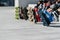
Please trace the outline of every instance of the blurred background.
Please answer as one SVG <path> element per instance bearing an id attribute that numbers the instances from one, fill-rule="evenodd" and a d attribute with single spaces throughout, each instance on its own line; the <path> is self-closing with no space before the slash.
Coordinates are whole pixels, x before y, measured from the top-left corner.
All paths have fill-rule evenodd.
<path id="1" fill-rule="evenodd" d="M 19 0 L 19 5 L 25 7 L 29 4 L 35 4 L 40 0 L 31 0 L 33 1 L 29 0 Z M 15 0 L 0 0 L 0 6 L 14 6 L 15 4 Z"/>
<path id="2" fill-rule="evenodd" d="M 0 6 L 14 6 L 14 0 L 0 0 Z"/>

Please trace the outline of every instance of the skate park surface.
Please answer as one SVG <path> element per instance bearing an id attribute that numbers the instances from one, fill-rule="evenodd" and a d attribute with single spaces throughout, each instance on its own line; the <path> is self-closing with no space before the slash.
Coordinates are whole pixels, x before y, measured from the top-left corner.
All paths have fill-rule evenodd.
<path id="1" fill-rule="evenodd" d="M 23 20 L 19 19 L 21 20 L 16 20 L 15 17 L 14 7 L 0 7 L 0 40 L 60 40 L 60 27 L 49 27 L 38 24 L 36 24 L 32 23 L 27 20 L 28 21 Z"/>

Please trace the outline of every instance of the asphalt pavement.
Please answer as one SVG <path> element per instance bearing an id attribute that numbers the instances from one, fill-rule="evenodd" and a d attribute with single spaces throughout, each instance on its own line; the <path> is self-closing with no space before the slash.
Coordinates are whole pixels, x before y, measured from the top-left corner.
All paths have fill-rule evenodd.
<path id="1" fill-rule="evenodd" d="M 19 19 L 21 20 L 16 20 L 15 18 L 15 14 L 14 7 L 0 7 L 0 40 L 60 40 L 60 27 L 49 27 L 38 24 L 35 24 L 28 21 L 23 20 Z"/>

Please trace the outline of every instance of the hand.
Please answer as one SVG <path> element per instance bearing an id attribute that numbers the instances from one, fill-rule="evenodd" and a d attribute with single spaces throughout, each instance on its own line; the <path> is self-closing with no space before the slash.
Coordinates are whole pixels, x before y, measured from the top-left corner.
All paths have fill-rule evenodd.
<path id="1" fill-rule="evenodd" d="M 60 13 L 60 8 L 58 9 L 57 9 Z"/>

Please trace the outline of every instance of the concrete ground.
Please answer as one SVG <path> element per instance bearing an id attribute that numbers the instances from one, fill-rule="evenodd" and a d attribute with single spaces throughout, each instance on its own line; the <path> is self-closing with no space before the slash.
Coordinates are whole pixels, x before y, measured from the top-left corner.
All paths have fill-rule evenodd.
<path id="1" fill-rule="evenodd" d="M 12 7 L 8 8 L 10 7 L 7 8 L 3 7 L 2 9 L 0 6 L 0 40 L 60 40 L 60 27 L 47 27 L 39 24 L 35 24 L 28 21 L 22 20 L 16 20 L 15 17 L 14 8 Z"/>

